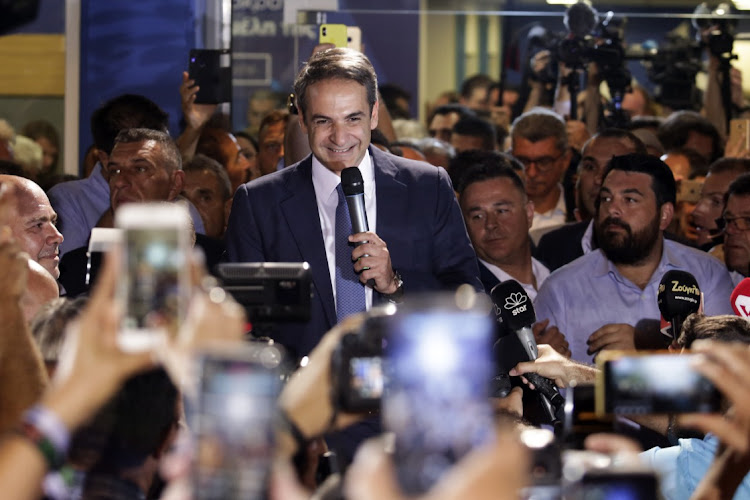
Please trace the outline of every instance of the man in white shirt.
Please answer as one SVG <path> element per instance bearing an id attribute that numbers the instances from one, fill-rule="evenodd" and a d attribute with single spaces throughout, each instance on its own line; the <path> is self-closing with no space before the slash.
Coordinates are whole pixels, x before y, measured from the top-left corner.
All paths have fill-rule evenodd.
<path id="1" fill-rule="evenodd" d="M 532 229 L 532 237 L 535 242 L 546 232 L 562 225 L 566 222 L 566 210 L 564 193 L 561 184 L 563 176 L 571 161 L 572 151 L 569 147 L 565 123 L 558 115 L 551 111 L 541 108 L 534 108 L 520 116 L 513 122 L 511 130 L 511 154 L 525 166 L 526 193 L 534 205 L 534 213 Z"/>
<path id="2" fill-rule="evenodd" d="M 456 160 L 467 159 L 467 164 L 462 166 L 463 173 L 459 181 L 458 189 L 460 206 L 468 232 L 478 258 L 481 280 L 488 294 L 498 283 L 511 279 L 518 281 L 533 301 L 536 296 L 537 290 L 551 272 L 531 255 L 531 241 L 528 233 L 534 214 L 534 206 L 527 195 L 523 181 L 517 172 L 524 170 L 517 160 L 503 153 L 474 151 L 471 156 L 459 156 Z M 534 328 L 538 342 L 548 343 L 564 354 L 568 353 L 564 336 L 555 328 L 545 330 L 546 324 Z"/>

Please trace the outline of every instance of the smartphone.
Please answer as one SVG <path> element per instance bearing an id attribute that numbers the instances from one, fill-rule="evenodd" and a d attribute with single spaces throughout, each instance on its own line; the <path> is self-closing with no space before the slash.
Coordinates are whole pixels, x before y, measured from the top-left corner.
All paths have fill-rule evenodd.
<path id="1" fill-rule="evenodd" d="M 695 204 L 699 202 L 703 183 L 704 181 L 683 179 L 678 182 L 678 189 L 676 201 L 681 202 L 685 202 Z"/>
<path id="2" fill-rule="evenodd" d="M 194 80 L 199 89 L 196 95 L 195 104 L 215 104 L 231 101 L 231 52 L 227 49 L 191 49 L 189 55 L 189 66 L 188 71 L 190 79 Z"/>
<path id="3" fill-rule="evenodd" d="M 186 206 L 180 203 L 139 203 L 125 205 L 119 208 L 115 216 L 115 225 L 122 230 L 123 255 L 118 290 L 118 297 L 123 309 L 123 317 L 118 336 L 119 347 L 127 351 L 141 351 L 151 349 L 169 337 L 175 337 L 184 318 L 189 298 L 188 267 L 187 257 L 190 251 L 190 216 Z"/>
<path id="4" fill-rule="evenodd" d="M 493 413 L 487 396 L 489 383 L 493 375 L 492 342 L 495 321 L 489 314 L 491 303 L 461 308 L 448 297 L 426 296 L 414 298 L 387 321 L 385 349 L 386 359 L 386 383 L 382 403 L 382 420 L 385 429 L 395 436 L 393 457 L 398 481 L 407 495 L 425 493 L 455 463 L 471 450 L 493 440 Z"/>
<path id="5" fill-rule="evenodd" d="M 593 470 L 586 473 L 577 488 L 573 488 L 575 492 L 570 498 L 578 500 L 655 500 L 659 499 L 657 478 L 654 472 L 648 471 L 625 471 L 613 469 L 605 469 L 603 470 Z"/>
<path id="6" fill-rule="evenodd" d="M 596 411 L 599 416 L 607 414 L 632 415 L 637 414 L 690 413 L 696 412 L 707 413 L 719 412 L 721 408 L 721 394 L 711 382 L 691 367 L 692 360 L 696 354 L 676 354 L 662 352 L 624 355 L 615 351 L 601 353 L 598 357 L 597 362 L 601 370 L 596 383 Z"/>
<path id="7" fill-rule="evenodd" d="M 192 470 L 193 492 L 197 500 L 259 500 L 267 498 L 268 484 L 275 445 L 273 424 L 276 413 L 276 401 L 281 388 L 280 365 L 283 355 L 276 345 L 253 343 L 231 348 L 215 348 L 204 352 L 197 357 L 198 400 L 191 417 L 191 428 L 195 441 L 195 451 Z"/>
<path id="8" fill-rule="evenodd" d="M 727 143 L 730 144 L 739 146 L 739 153 L 750 152 L 750 119 L 745 119 L 740 118 L 730 120 L 730 131 Z"/>
<path id="9" fill-rule="evenodd" d="M 385 383 L 384 379 L 383 348 L 386 324 L 390 316 L 397 312 L 394 304 L 372 309 L 359 331 L 345 334 L 332 354 L 331 363 L 332 386 L 335 400 L 342 411 L 353 412 L 379 411 Z"/>
<path id="10" fill-rule="evenodd" d="M 347 47 L 358 51 L 362 53 L 362 36 L 361 29 L 356 26 L 347 26 L 346 30 L 347 32 Z"/>
<path id="11" fill-rule="evenodd" d="M 348 47 L 348 41 L 347 26 L 343 24 L 321 24 L 319 30 L 319 44 L 327 43 L 335 45 L 337 47 Z"/>

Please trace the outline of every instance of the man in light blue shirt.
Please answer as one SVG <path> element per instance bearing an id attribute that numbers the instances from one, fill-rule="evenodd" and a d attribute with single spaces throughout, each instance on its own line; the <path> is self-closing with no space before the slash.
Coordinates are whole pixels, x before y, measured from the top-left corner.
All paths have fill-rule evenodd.
<path id="1" fill-rule="evenodd" d="M 646 331 L 648 345 L 666 345 L 667 341 L 658 338 L 658 321 L 660 317 L 657 301 L 658 286 L 665 272 L 675 269 L 687 271 L 694 275 L 704 296 L 704 309 L 707 315 L 732 314 L 729 298 L 732 291 L 732 283 L 728 272 L 720 261 L 700 251 L 664 239 L 663 232 L 673 218 L 675 198 L 675 180 L 667 165 L 654 157 L 638 154 L 613 157 L 605 174 L 595 216 L 595 231 L 600 248 L 557 270 L 543 283 L 535 302 L 538 320 L 549 319 L 550 323 L 566 333 L 573 359 L 588 363 L 600 351 L 606 349 L 635 349 L 636 332 Z"/>

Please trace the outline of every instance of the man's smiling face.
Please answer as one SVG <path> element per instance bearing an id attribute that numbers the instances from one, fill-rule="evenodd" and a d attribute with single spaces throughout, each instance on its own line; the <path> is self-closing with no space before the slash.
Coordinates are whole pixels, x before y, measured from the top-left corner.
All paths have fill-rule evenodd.
<path id="1" fill-rule="evenodd" d="M 305 116 L 300 118 L 301 127 L 308 136 L 310 148 L 317 159 L 330 170 L 338 174 L 345 168 L 359 165 L 370 143 L 371 132 L 378 124 L 378 103 L 376 102 L 371 112 L 365 87 L 353 80 L 337 79 L 330 79 L 311 84 L 306 93 L 307 104 Z"/>

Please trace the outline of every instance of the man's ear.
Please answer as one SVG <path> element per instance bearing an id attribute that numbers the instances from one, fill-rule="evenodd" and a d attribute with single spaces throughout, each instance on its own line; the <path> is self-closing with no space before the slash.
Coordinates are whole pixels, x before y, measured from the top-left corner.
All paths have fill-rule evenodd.
<path id="1" fill-rule="evenodd" d="M 662 231 L 668 227 L 671 222 L 674 215 L 674 205 L 671 203 L 664 203 L 660 209 L 660 215 L 659 226 Z"/>
<path id="2" fill-rule="evenodd" d="M 97 158 L 102 168 L 102 173 L 107 180 L 109 175 L 108 168 L 109 155 L 105 152 L 97 148 L 96 151 Z"/>
<path id="3" fill-rule="evenodd" d="M 371 114 L 371 120 L 370 127 L 372 131 L 376 128 L 377 128 L 379 117 L 379 99 L 374 103 L 373 108 Z"/>
<path id="4" fill-rule="evenodd" d="M 168 197 L 168 202 L 173 200 L 182 193 L 184 186 L 184 171 L 180 170 L 175 170 L 172 175 L 172 185 L 169 192 Z"/>

